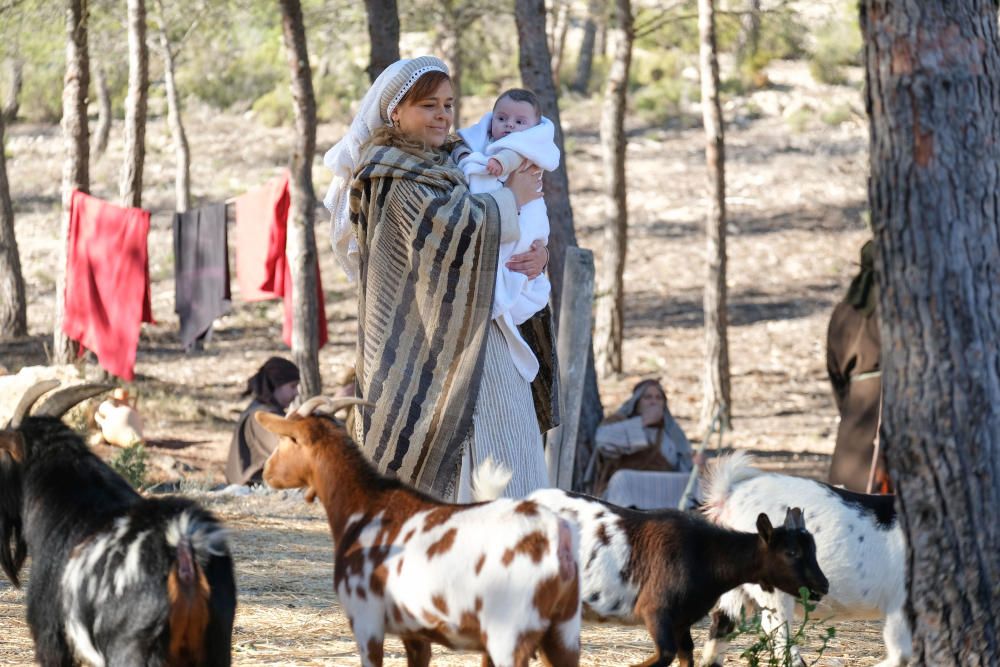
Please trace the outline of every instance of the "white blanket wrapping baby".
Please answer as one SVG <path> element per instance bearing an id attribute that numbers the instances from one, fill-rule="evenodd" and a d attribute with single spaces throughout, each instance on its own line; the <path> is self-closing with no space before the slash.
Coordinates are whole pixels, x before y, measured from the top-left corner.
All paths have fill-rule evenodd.
<path id="1" fill-rule="evenodd" d="M 506 263 L 513 255 L 528 251 L 533 240 L 540 239 L 547 243 L 550 230 L 545 201 L 540 198 L 521 207 L 519 218 L 520 237 L 518 241 L 501 244 L 492 314 L 503 332 L 516 367 L 526 381 L 531 382 L 537 374 L 539 366 L 536 357 L 516 327 L 546 306 L 552 286 L 544 273 L 533 279 L 506 268 Z M 457 131 L 473 153 L 462 158 L 459 164 L 468 181 L 471 192 L 475 194 L 493 191 L 501 187 L 507 176 L 494 177 L 485 169 L 490 158 L 503 150 L 511 150 L 546 171 L 551 171 L 559 167 L 560 153 L 554 142 L 554 124 L 545 117 L 534 127 L 491 141 L 488 136 L 493 113 L 487 113 L 477 124 Z"/>

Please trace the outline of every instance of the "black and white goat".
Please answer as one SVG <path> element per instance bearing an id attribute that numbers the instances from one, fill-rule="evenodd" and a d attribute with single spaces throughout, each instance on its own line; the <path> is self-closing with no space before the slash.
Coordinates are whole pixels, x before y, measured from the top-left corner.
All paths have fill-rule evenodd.
<path id="1" fill-rule="evenodd" d="M 876 667 L 900 667 L 911 657 L 911 632 L 904 613 L 905 591 L 905 544 L 902 530 L 896 520 L 893 496 L 859 494 L 808 479 L 760 471 L 752 467 L 752 460 L 746 454 L 737 453 L 717 461 L 704 488 L 704 511 L 714 523 L 736 529 L 745 529 L 753 524 L 758 512 L 764 512 L 773 517 L 780 516 L 790 504 L 801 504 L 807 508 L 806 517 L 815 538 L 818 561 L 829 580 L 829 592 L 816 612 L 819 616 L 837 619 L 885 619 L 883 634 L 888 656 Z M 746 585 L 723 596 L 714 614 L 709 642 L 703 654 L 703 665 L 719 665 L 723 662 L 724 640 L 745 603 L 753 603 L 763 610 L 762 624 L 767 631 L 777 631 L 783 647 L 794 611 L 794 601 L 790 596 L 753 585 Z"/>
<path id="2" fill-rule="evenodd" d="M 656 653 L 641 665 L 666 667 L 676 658 L 685 667 L 693 665 L 693 642 L 689 628 L 706 615 L 724 592 L 751 581 L 772 590 L 776 588 L 797 595 L 800 587 L 807 587 L 817 599 L 827 592 L 827 580 L 816 561 L 814 541 L 804 526 L 800 509 L 788 509 L 783 526 L 774 528 L 767 515 L 759 515 L 754 532 L 740 532 L 715 526 L 699 517 L 672 509 L 641 511 L 622 508 L 594 498 L 556 489 L 541 489 L 525 498 L 580 526 L 581 597 L 585 619 L 644 624 L 656 644 Z M 486 461 L 475 473 L 474 494 L 477 500 L 489 500 L 502 494 L 510 474 Z"/>
<path id="3" fill-rule="evenodd" d="M 29 390 L 0 436 L 0 566 L 15 586 L 27 555 L 33 560 L 27 588 L 27 618 L 35 643 L 37 662 L 44 666 L 91 665 L 136 666 L 229 665 L 232 627 L 236 598 L 233 570 L 223 529 L 212 515 L 182 498 L 144 499 L 87 448 L 82 439 L 59 419 L 68 407 L 87 396 L 87 386 L 69 387 L 70 400 L 49 399 L 34 416 L 25 416 L 41 392 L 53 387 L 50 382 Z"/>

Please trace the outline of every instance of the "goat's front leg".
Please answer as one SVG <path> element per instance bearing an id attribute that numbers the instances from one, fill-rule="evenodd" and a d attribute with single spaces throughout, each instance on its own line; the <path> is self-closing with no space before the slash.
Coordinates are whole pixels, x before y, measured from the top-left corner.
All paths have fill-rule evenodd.
<path id="1" fill-rule="evenodd" d="M 674 636 L 677 649 L 676 657 L 680 667 L 694 667 L 693 655 L 694 645 L 689 626 L 685 624 L 677 624 L 674 628 Z"/>
<path id="2" fill-rule="evenodd" d="M 641 614 L 646 627 L 656 647 L 656 653 L 646 661 L 637 664 L 633 667 L 667 667 L 673 662 L 677 649 L 672 622 L 666 609 L 655 609 Z"/>
<path id="3" fill-rule="evenodd" d="M 728 637 L 735 629 L 735 620 L 723 609 L 718 609 L 712 612 L 712 620 L 709 632 L 709 638 L 704 647 L 701 659 L 701 667 L 720 667 L 725 659 L 725 655 L 728 645 Z"/>
<path id="4" fill-rule="evenodd" d="M 428 667 L 431 656 L 431 645 L 428 641 L 416 639 L 404 639 L 403 642 L 407 658 L 407 663 L 408 667 Z"/>

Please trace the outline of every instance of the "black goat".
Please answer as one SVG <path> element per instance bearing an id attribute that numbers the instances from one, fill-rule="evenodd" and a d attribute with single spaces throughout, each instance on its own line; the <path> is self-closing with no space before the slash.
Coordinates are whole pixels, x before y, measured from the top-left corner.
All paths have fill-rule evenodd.
<path id="1" fill-rule="evenodd" d="M 55 416 L 22 417 L 31 406 L 22 401 L 8 427 L 0 431 L 0 566 L 15 585 L 27 555 L 33 558 L 27 589 L 27 618 L 35 643 L 37 663 L 47 667 L 79 664 L 135 666 L 230 665 L 231 638 L 236 599 L 233 569 L 223 529 L 214 517 L 189 500 L 179 498 L 145 499 L 89 450 L 80 437 Z"/>

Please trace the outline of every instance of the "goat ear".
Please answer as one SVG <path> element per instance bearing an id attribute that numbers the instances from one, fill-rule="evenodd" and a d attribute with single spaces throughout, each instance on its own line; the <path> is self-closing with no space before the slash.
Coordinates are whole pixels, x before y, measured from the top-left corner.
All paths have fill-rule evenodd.
<path id="1" fill-rule="evenodd" d="M 261 410 L 254 413 L 254 417 L 261 426 L 275 435 L 288 437 L 295 440 L 298 432 L 297 420 L 288 419 L 278 415 Z"/>
<path id="2" fill-rule="evenodd" d="M 800 508 L 794 507 L 796 508 L 787 508 L 784 525 L 787 529 L 794 530 L 804 530 L 805 528 L 803 513 Z"/>
<path id="3" fill-rule="evenodd" d="M 19 434 L 15 431 L 0 431 L 0 453 L 6 453 L 10 455 L 14 461 L 19 463 L 23 461 L 24 457 L 24 445 L 23 440 Z"/>
<path id="4" fill-rule="evenodd" d="M 773 527 L 767 513 L 759 513 L 756 524 L 758 532 L 762 540 L 766 543 L 770 542 L 773 532 Z"/>

